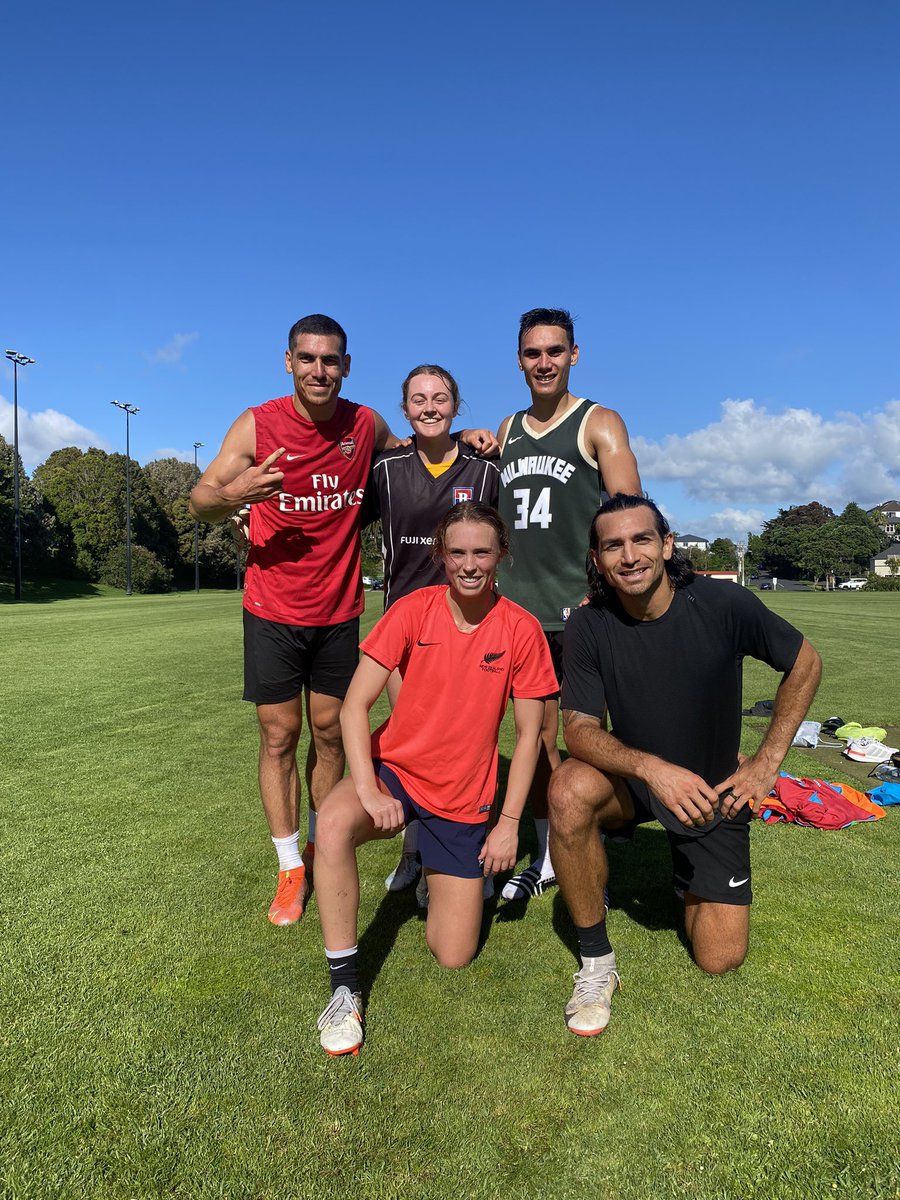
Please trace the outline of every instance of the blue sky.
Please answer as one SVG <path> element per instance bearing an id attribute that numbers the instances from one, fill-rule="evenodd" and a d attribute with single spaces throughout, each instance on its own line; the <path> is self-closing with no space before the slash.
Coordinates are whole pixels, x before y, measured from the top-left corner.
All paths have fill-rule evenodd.
<path id="1" fill-rule="evenodd" d="M 133 402 L 132 455 L 143 462 L 170 452 L 189 459 L 196 439 L 205 465 L 240 409 L 289 390 L 282 355 L 290 323 L 312 310 L 334 314 L 348 330 L 353 363 L 345 394 L 376 407 L 400 433 L 399 383 L 412 364 L 431 359 L 454 371 L 468 405 L 464 423 L 491 426 L 529 400 L 514 359 L 517 316 L 537 304 L 571 308 L 582 353 L 572 388 L 623 413 L 647 488 L 681 531 L 739 536 L 785 505 L 817 499 L 840 509 L 850 498 L 869 506 L 900 494 L 900 273 L 898 269 L 900 8 L 890 3 L 605 3 L 505 3 L 300 5 L 264 0 L 237 13 L 204 2 L 136 8 L 88 1 L 85 6 L 8 15 L 0 93 L 7 129 L 0 200 L 5 266 L 0 294 L 0 338 L 38 361 L 19 373 L 20 437 L 28 470 L 62 444 L 124 448 L 124 417 L 109 401 Z M 11 438 L 12 376 L 4 360 L 0 377 L 0 432 Z"/>

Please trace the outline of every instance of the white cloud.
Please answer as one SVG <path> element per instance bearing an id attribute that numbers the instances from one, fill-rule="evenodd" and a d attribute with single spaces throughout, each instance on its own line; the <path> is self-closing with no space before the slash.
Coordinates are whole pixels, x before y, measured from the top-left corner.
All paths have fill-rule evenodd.
<path id="1" fill-rule="evenodd" d="M 32 414 L 19 405 L 19 442 L 20 456 L 27 469 L 41 463 L 55 450 L 68 446 L 76 446 L 84 450 L 94 447 L 109 451 L 112 447 L 108 441 L 95 432 L 79 424 L 68 416 L 53 409 L 48 409 Z M 0 395 L 0 433 L 11 445 L 13 441 L 13 404 Z"/>
<path id="2" fill-rule="evenodd" d="M 703 528 L 710 531 L 708 535 L 713 539 L 717 537 L 725 537 L 737 542 L 746 541 L 747 532 L 758 532 L 766 516 L 762 509 L 747 509 L 728 508 L 712 513 L 706 520 Z"/>
<path id="3" fill-rule="evenodd" d="M 182 462 L 193 464 L 194 458 L 194 454 L 193 449 L 189 450 L 185 450 L 169 447 L 165 447 L 155 450 L 151 457 L 152 460 L 157 460 L 165 458 L 174 458 Z"/>
<path id="4" fill-rule="evenodd" d="M 900 483 L 900 401 L 892 400 L 867 414 L 839 413 L 828 419 L 808 409 L 787 409 L 774 413 L 750 400 L 724 400 L 719 420 L 686 435 L 670 435 L 658 441 L 637 437 L 633 439 L 642 479 L 652 495 L 654 482 L 679 484 L 690 497 L 709 505 L 723 506 L 709 519 L 738 520 L 744 507 L 748 515 L 759 507 L 785 506 L 819 500 L 839 510 L 850 500 L 870 508 L 897 490 Z"/>
<path id="5" fill-rule="evenodd" d="M 199 332 L 191 332 L 189 333 L 176 333 L 167 344 L 147 355 L 150 362 L 158 364 L 174 364 L 180 362 L 187 347 L 199 339 Z"/>

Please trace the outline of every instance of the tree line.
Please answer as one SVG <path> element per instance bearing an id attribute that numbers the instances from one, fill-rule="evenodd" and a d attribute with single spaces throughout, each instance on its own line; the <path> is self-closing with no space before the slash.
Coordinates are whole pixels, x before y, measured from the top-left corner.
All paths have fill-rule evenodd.
<path id="1" fill-rule="evenodd" d="M 125 455 L 67 447 L 53 452 L 28 479 L 20 463 L 20 504 L 23 572 L 26 578 L 73 578 L 125 587 Z M 867 572 L 870 559 L 890 542 L 874 518 L 853 502 L 838 515 L 819 501 L 783 509 L 763 525 L 761 533 L 748 535 L 746 570 L 756 568 L 787 579 L 839 577 Z M 142 465 L 131 459 L 133 589 L 137 591 L 159 591 L 192 586 L 194 577 L 194 522 L 188 511 L 188 496 L 198 476 L 193 465 L 168 456 Z M 205 587 L 227 587 L 235 584 L 237 552 L 227 524 L 211 525 L 200 522 L 198 546 L 201 581 Z M 0 436 L 0 575 L 9 579 L 13 569 L 13 448 Z M 696 569 L 733 571 L 738 565 L 737 544 L 726 538 L 715 539 L 706 550 L 687 551 Z M 363 554 L 368 564 L 376 564 L 380 554 L 380 531 L 377 524 L 368 528 Z"/>
<path id="2" fill-rule="evenodd" d="M 851 501 L 838 516 L 830 507 L 815 501 L 802 505 L 780 509 L 777 515 L 764 523 L 760 534 L 748 534 L 745 567 L 746 572 L 761 570 L 785 579 L 812 579 L 814 583 L 830 578 L 867 574 L 871 558 L 891 542 L 874 517 Z M 682 551 L 697 570 L 736 570 L 738 566 L 738 548 L 731 539 L 717 538 L 704 550 L 693 548 Z"/>
<path id="3" fill-rule="evenodd" d="M 779 510 L 777 516 L 764 523 L 760 535 L 750 535 L 748 542 L 748 560 L 776 576 L 789 579 L 810 578 L 816 583 L 828 579 L 867 574 L 871 558 L 885 548 L 891 540 L 880 527 L 876 519 L 855 503 L 850 502 L 838 516 L 830 507 L 817 502 L 810 503 Z"/>
<path id="4" fill-rule="evenodd" d="M 20 528 L 23 576 L 27 579 L 72 578 L 125 587 L 126 458 L 123 454 L 67 447 L 54 452 L 27 478 L 20 461 Z M 155 592 L 194 585 L 194 521 L 188 510 L 189 492 L 199 476 L 194 466 L 169 456 L 142 465 L 131 459 L 132 583 L 134 591 Z M 237 552 L 227 524 L 199 524 L 198 553 L 202 586 L 210 587 L 235 586 L 238 563 Z M 13 448 L 0 436 L 0 574 L 7 578 L 12 576 L 14 548 Z"/>

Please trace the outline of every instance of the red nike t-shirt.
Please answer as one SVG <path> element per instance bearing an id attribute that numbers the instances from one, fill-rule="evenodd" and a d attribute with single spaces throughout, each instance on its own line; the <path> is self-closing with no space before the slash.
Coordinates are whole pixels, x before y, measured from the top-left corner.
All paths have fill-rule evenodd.
<path id="1" fill-rule="evenodd" d="M 459 822 L 474 824 L 486 821 L 496 790 L 499 728 L 510 696 L 538 699 L 556 694 L 558 686 L 546 639 L 535 617 L 502 596 L 475 631 L 464 634 L 457 628 L 447 602 L 447 585 L 419 589 L 397 601 L 361 643 L 361 650 L 389 670 L 399 666 L 403 679 L 398 702 L 389 720 L 372 735 L 372 754 L 393 769 L 410 795 L 428 811 Z"/>
<path id="2" fill-rule="evenodd" d="M 374 415 L 372 410 L 339 397 L 333 417 L 323 422 L 308 421 L 295 410 L 292 396 L 285 396 L 251 409 L 255 420 L 257 466 L 279 447 L 286 448 L 276 465 L 285 473 L 279 493 L 251 507 L 249 552 L 243 606 L 255 616 L 283 624 L 316 627 L 335 625 L 358 616 L 364 608 L 361 568 L 360 510 L 374 451 Z"/>

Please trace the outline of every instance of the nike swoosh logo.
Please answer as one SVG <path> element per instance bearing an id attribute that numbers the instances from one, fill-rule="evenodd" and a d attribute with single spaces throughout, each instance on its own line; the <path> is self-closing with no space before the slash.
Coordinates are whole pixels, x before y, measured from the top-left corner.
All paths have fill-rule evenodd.
<path id="1" fill-rule="evenodd" d="M 418 639 L 417 644 L 418 646 L 423 647 L 434 646 L 440 643 L 434 642 L 424 642 Z"/>
<path id="2" fill-rule="evenodd" d="M 517 441 L 522 439 L 523 435 L 518 435 L 518 436 L 508 439 L 508 445 L 511 445 Z"/>
<path id="3" fill-rule="evenodd" d="M 729 887 L 734 888 L 738 887 L 748 882 L 749 877 L 736 881 L 733 876 L 729 881 Z"/>
<path id="4" fill-rule="evenodd" d="M 285 456 L 287 461 L 293 461 L 296 459 L 302 458 L 304 456 L 301 454 L 286 454 Z"/>

